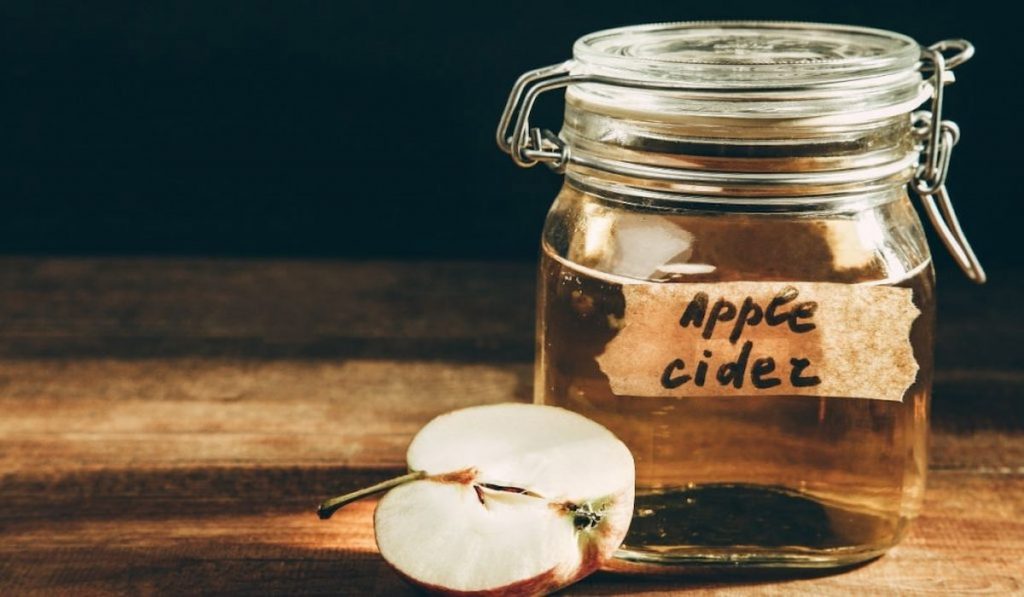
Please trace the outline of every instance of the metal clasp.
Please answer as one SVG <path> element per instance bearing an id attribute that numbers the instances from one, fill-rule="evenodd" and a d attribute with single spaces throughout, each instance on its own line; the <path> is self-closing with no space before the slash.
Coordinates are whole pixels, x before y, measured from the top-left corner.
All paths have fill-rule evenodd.
<path id="1" fill-rule="evenodd" d="M 925 143 L 920 164 L 911 185 L 921 199 L 926 213 L 943 243 L 969 279 L 979 284 L 985 283 L 987 275 L 966 238 L 955 212 L 945 184 L 953 149 L 959 140 L 960 132 L 955 122 L 942 119 L 944 85 L 954 81 L 952 69 L 970 59 L 974 53 L 974 46 L 965 40 L 945 40 L 922 49 L 922 72 L 931 71 L 931 82 L 933 93 L 930 111 L 918 111 L 913 114 L 914 130 Z M 944 53 L 950 50 L 958 51 L 947 59 Z"/>
<path id="2" fill-rule="evenodd" d="M 567 86 L 576 80 L 569 74 L 575 62 L 570 60 L 565 62 L 532 70 L 522 75 L 515 83 L 508 99 L 496 132 L 496 141 L 501 150 L 510 155 L 514 162 L 521 167 L 531 167 L 541 162 L 547 163 L 552 169 L 561 172 L 568 161 L 568 147 L 556 134 L 549 130 L 531 127 L 529 123 L 529 115 L 538 96 L 546 91 Z M 509 127 L 515 114 L 515 124 L 510 134 Z"/>
<path id="3" fill-rule="evenodd" d="M 507 101 L 496 132 L 496 140 L 500 149 L 511 156 L 514 162 L 521 167 L 531 167 L 541 162 L 546 163 L 555 171 L 562 172 L 571 158 L 568 145 L 552 131 L 530 126 L 529 116 L 539 95 L 545 92 L 581 83 L 595 83 L 635 89 L 677 91 L 692 88 L 684 83 L 664 83 L 644 82 L 587 73 L 570 74 L 576 63 L 573 59 L 562 63 L 536 69 L 523 74 L 515 83 Z"/>

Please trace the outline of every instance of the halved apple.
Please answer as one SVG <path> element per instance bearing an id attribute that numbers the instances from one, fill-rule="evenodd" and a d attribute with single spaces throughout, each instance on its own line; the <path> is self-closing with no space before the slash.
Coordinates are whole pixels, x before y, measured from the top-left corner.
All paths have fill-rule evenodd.
<path id="1" fill-rule="evenodd" d="M 382 557 L 409 581 L 434 592 L 469 595 L 532 595 L 549 593 L 587 576 L 612 557 L 627 532 L 632 514 L 634 494 L 634 463 L 628 448 L 606 428 L 580 415 L 557 407 L 513 403 L 466 408 L 435 418 L 414 437 L 406 455 L 411 473 L 368 489 L 322 503 L 320 514 L 324 519 L 343 504 L 374 491 L 394 488 L 379 501 L 374 518 L 376 540 Z"/>

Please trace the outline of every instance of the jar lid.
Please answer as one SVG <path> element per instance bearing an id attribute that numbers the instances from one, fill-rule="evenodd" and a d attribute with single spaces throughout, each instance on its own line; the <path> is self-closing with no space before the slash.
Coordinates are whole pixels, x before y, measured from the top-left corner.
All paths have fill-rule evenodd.
<path id="1" fill-rule="evenodd" d="M 914 70 L 920 58 L 921 46 L 911 38 L 894 32 L 854 26 L 788 22 L 725 21 L 652 24 L 611 29 L 588 34 L 576 41 L 573 51 L 581 69 L 593 73 L 640 81 L 660 80 L 671 81 L 690 88 L 723 89 L 772 88 L 792 89 L 867 78 Z"/>
<path id="2" fill-rule="evenodd" d="M 571 74 L 616 82 L 612 84 L 582 82 L 569 87 L 567 100 L 592 111 L 640 120 L 672 121 L 677 117 L 703 116 L 740 118 L 805 119 L 830 125 L 875 120 L 911 111 L 931 97 L 932 89 L 920 74 L 921 45 L 907 36 L 882 30 L 853 26 L 788 22 L 728 21 L 653 24 L 618 28 L 589 34 L 576 41 Z"/>

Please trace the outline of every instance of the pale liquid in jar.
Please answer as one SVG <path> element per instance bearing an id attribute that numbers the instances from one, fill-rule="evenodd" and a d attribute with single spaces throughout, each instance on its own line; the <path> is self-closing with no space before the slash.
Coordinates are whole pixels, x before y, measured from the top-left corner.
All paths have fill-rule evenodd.
<path id="1" fill-rule="evenodd" d="M 885 551 L 898 541 L 919 507 L 926 473 L 927 418 L 932 371 L 933 273 L 927 260 L 895 281 L 887 275 L 892 268 L 868 248 L 834 246 L 846 223 L 827 224 L 798 218 L 686 216 L 658 216 L 659 225 L 677 226 L 694 240 L 685 257 L 690 266 L 665 268 L 685 274 L 659 273 L 657 283 L 776 280 L 895 284 L 913 289 L 914 302 L 922 312 L 912 326 L 911 341 L 920 370 L 901 402 L 837 397 L 773 396 L 670 398 L 614 395 L 596 359 L 619 330 L 624 311 L 621 275 L 597 269 L 608 266 L 597 253 L 574 249 L 572 240 L 559 251 L 548 241 L 569 237 L 560 230 L 546 230 L 540 266 L 536 402 L 569 408 L 605 425 L 631 448 L 636 462 L 637 494 L 633 523 L 619 556 L 638 561 L 783 563 L 809 566 L 858 561 Z M 565 191 L 576 215 L 564 218 L 568 223 L 587 210 L 590 197 Z M 776 253 L 790 256 L 773 269 L 764 265 Z M 563 256 L 567 253 L 590 263 L 576 263 Z M 775 238 L 774 250 L 761 248 Z"/>

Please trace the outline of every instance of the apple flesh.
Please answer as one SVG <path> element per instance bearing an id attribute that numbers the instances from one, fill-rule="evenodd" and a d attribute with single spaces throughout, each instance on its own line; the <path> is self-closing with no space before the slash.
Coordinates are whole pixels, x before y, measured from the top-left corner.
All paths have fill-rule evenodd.
<path id="1" fill-rule="evenodd" d="M 376 540 L 382 557 L 408 580 L 432 592 L 465 595 L 533 595 L 549 593 L 587 576 L 611 558 L 626 534 L 632 515 L 634 491 L 634 462 L 627 447 L 604 427 L 578 414 L 551 406 L 501 404 L 463 409 L 438 417 L 426 425 L 414 438 L 406 456 L 411 473 L 366 491 L 394 487 L 378 503 L 374 518 Z M 321 517 L 333 511 L 345 497 L 327 501 L 321 508 Z"/>

